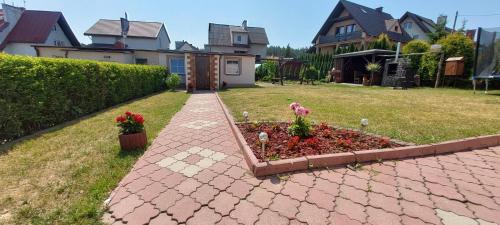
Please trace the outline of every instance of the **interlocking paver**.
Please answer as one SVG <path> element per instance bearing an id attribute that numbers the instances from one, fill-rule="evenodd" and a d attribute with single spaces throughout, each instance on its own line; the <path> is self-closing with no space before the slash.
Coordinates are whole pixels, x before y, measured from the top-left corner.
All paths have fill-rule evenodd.
<path id="1" fill-rule="evenodd" d="M 256 179 L 251 173 L 238 146 L 215 95 L 211 93 L 192 94 L 184 107 L 161 132 L 150 147 L 136 163 L 111 194 L 102 221 L 108 224 L 224 224 L 267 224 L 271 225 L 288 224 L 294 225 L 315 224 L 355 225 L 402 224 L 407 225 L 430 224 L 477 224 L 481 225 L 500 224 L 500 147 L 450 154 L 364 164 L 361 170 L 352 170 L 341 167 L 300 171 L 279 176 L 275 175 Z M 203 108 L 211 109 L 209 113 L 204 112 Z"/>

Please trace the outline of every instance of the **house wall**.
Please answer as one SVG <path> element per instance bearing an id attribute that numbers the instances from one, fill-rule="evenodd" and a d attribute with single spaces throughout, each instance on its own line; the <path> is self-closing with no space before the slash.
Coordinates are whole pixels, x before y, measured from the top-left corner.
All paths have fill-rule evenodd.
<path id="1" fill-rule="evenodd" d="M 2 8 L 4 13 L 4 20 L 10 24 L 1 31 L 0 33 L 0 43 L 2 43 L 10 32 L 15 26 L 20 18 L 22 14 L 23 10 L 20 8 L 5 4 L 2 4 Z"/>
<path id="2" fill-rule="evenodd" d="M 170 60 L 176 58 L 180 58 L 184 59 L 184 67 L 185 73 L 187 73 L 185 54 L 183 53 L 160 53 L 159 55 L 159 59 L 160 63 L 159 64 L 168 68 L 172 67 L 171 66 Z M 182 84 L 186 84 L 187 77 L 186 74 L 180 74 L 179 75 L 181 78 L 181 82 Z"/>
<path id="3" fill-rule="evenodd" d="M 251 56 L 228 56 L 222 55 L 220 59 L 220 67 L 219 71 L 220 81 L 220 86 L 224 82 L 226 82 L 228 87 L 238 87 L 253 86 L 255 83 L 255 58 Z M 235 59 L 240 60 L 240 75 L 227 75 L 225 72 L 225 64 L 227 59 Z"/>
<path id="4" fill-rule="evenodd" d="M 237 32 L 233 32 L 232 35 L 232 39 L 234 44 L 248 44 L 248 35 L 247 33 Z M 240 36 L 241 36 L 241 41 L 238 41 L 237 37 Z"/>
<path id="5" fill-rule="evenodd" d="M 412 18 L 408 17 L 406 19 L 401 22 L 401 25 L 405 30 L 412 38 L 417 39 L 428 41 L 429 39 L 428 35 L 422 30 Z M 406 22 L 410 22 L 412 23 L 412 27 L 411 29 L 407 29 L 404 27 Z M 414 37 L 418 36 L 417 37 L 417 38 Z"/>
<path id="6" fill-rule="evenodd" d="M 129 49 L 157 50 L 165 50 L 169 49 L 170 44 L 166 30 L 163 27 L 160 31 L 159 37 L 155 39 L 145 38 L 126 37 L 125 42 Z M 91 37 L 92 43 L 97 44 L 115 44 L 117 40 L 121 40 L 121 37 L 109 36 L 103 36 L 95 35 Z"/>
<path id="7" fill-rule="evenodd" d="M 148 51 L 135 51 L 134 58 L 134 62 L 132 63 L 135 63 L 135 59 L 141 58 L 143 59 L 147 59 L 147 64 L 150 65 L 160 65 L 160 56 L 158 52 Z"/>
<path id="8" fill-rule="evenodd" d="M 254 55 L 264 57 L 267 55 L 267 45 L 261 44 L 252 44 L 251 43 L 250 48 L 246 48 L 227 46 L 206 46 L 206 50 L 210 52 L 231 53 L 236 53 L 237 51 L 241 52 L 245 52 L 245 53 Z"/>
<path id="9" fill-rule="evenodd" d="M 67 58 L 80 59 L 93 60 L 105 62 L 114 62 L 126 64 L 130 64 L 134 63 L 134 58 L 132 53 L 109 52 L 107 52 L 85 51 L 68 51 Z"/>
<path id="10" fill-rule="evenodd" d="M 71 42 L 63 31 L 59 24 L 57 24 L 55 25 L 56 29 L 52 29 L 45 43 L 45 45 L 49 45 L 56 46 L 56 44 L 54 44 L 54 41 L 62 41 L 64 47 L 68 47 L 72 46 Z"/>
<path id="11" fill-rule="evenodd" d="M 31 46 L 36 44 L 34 43 L 10 43 L 8 44 L 7 44 L 3 51 L 6 53 L 10 54 L 23 55 L 32 56 L 36 56 L 36 50 Z"/>
<path id="12" fill-rule="evenodd" d="M 255 56 L 265 57 L 267 54 L 267 45 L 263 44 L 251 44 L 250 47 L 250 51 L 249 49 L 248 54 L 257 55 Z"/>

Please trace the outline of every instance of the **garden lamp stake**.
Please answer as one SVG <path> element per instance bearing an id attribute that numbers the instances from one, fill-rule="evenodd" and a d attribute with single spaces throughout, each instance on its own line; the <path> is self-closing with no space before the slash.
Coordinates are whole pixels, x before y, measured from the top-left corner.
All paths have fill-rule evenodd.
<path id="1" fill-rule="evenodd" d="M 265 144 L 268 142 L 269 138 L 267 133 L 265 132 L 261 132 L 259 135 L 259 139 L 262 145 L 261 157 L 263 161 L 265 157 Z"/>

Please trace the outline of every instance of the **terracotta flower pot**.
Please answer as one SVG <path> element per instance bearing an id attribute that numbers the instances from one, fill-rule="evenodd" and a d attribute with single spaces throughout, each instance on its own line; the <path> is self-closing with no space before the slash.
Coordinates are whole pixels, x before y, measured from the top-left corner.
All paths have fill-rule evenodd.
<path id="1" fill-rule="evenodd" d="M 134 134 L 130 134 L 124 135 L 125 134 L 119 135 L 119 139 L 120 145 L 122 150 L 131 150 L 143 148 L 147 145 L 147 140 L 146 131 L 144 130 L 143 132 Z"/>

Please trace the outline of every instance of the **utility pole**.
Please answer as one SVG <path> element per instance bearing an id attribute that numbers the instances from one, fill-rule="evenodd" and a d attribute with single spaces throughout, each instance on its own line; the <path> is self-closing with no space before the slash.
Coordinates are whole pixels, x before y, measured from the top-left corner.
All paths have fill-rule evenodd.
<path id="1" fill-rule="evenodd" d="M 456 30 L 456 24 L 458 16 L 458 11 L 456 11 L 455 18 L 454 17 L 453 31 L 452 30 L 453 34 Z"/>

